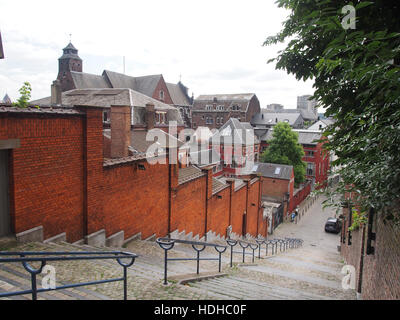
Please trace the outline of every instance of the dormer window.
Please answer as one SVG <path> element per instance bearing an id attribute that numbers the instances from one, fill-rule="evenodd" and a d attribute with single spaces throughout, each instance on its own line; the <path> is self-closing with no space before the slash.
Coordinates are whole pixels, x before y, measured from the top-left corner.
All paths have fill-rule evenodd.
<path id="1" fill-rule="evenodd" d="M 211 105 L 206 105 L 206 109 L 205 107 L 206 111 L 212 111 L 213 110 L 213 106 Z"/>
<path id="2" fill-rule="evenodd" d="M 218 111 L 223 111 L 224 110 L 224 106 L 222 105 L 218 105 L 216 109 Z"/>

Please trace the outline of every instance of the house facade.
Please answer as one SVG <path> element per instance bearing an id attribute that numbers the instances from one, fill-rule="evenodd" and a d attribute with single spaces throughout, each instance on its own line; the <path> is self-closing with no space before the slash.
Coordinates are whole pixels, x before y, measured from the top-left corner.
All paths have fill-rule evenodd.
<path id="1" fill-rule="evenodd" d="M 195 129 L 198 127 L 207 127 L 211 129 L 220 129 L 230 118 L 234 118 L 241 122 L 250 122 L 253 115 L 260 112 L 260 104 L 256 95 L 252 93 L 247 94 L 231 94 L 201 95 L 194 100 L 192 111 L 192 128 Z"/>

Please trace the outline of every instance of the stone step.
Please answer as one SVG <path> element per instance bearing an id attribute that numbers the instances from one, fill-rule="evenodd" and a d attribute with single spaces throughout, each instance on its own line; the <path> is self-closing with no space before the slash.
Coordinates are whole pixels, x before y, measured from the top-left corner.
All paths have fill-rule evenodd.
<path id="1" fill-rule="evenodd" d="M 22 268 L 18 268 L 15 264 L 12 266 L 8 266 L 4 265 L 0 265 L 0 280 L 5 283 L 10 285 L 9 290 L 3 290 L 3 292 L 30 290 L 31 288 L 31 284 L 30 275 Z M 68 289 L 38 293 L 38 298 L 49 300 L 95 300 L 102 299 L 106 298 L 88 290 L 81 288 L 71 288 Z M 40 288 L 42 276 L 37 277 L 38 288 Z M 31 294 L 21 296 L 27 299 L 31 299 Z M 64 283 L 56 282 L 60 285 L 64 285 Z"/>

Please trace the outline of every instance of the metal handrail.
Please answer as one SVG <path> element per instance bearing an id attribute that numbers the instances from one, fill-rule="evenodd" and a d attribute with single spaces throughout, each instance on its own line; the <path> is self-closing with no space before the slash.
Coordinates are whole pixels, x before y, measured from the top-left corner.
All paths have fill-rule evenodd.
<path id="1" fill-rule="evenodd" d="M 197 261 L 197 274 L 201 273 L 200 272 L 200 260 L 219 261 L 219 265 L 218 272 L 221 272 L 221 268 L 222 254 L 226 251 L 227 247 L 222 245 L 205 242 L 193 241 L 184 240 L 168 238 L 159 238 L 155 240 L 164 251 L 164 285 L 168 284 L 167 274 L 168 272 L 168 261 Z M 168 258 L 168 252 L 174 247 L 175 243 L 187 244 L 192 246 L 196 253 L 196 258 Z M 206 247 L 214 247 L 218 254 L 218 258 L 200 258 L 200 253 L 205 250 Z"/>
<path id="2" fill-rule="evenodd" d="M 79 251 L 81 252 L 0 252 L 0 263 L 22 263 L 24 269 L 30 273 L 31 279 L 31 289 L 20 291 L 0 293 L 0 298 L 28 294 L 32 294 L 32 300 L 37 300 L 37 295 L 38 293 L 65 289 L 93 285 L 119 281 L 123 281 L 124 287 L 124 300 L 127 300 L 127 268 L 131 267 L 139 255 L 132 253 L 119 251 L 89 252 Z M 68 261 L 91 260 L 109 260 L 114 258 L 122 268 L 123 266 L 123 277 L 110 279 L 63 285 L 53 288 L 37 288 L 37 275 L 41 273 L 47 262 L 54 261 Z M 40 268 L 35 268 L 28 262 L 41 262 Z M 123 262 L 122 259 L 132 259 L 127 263 Z M 11 256 L 19 256 L 17 258 Z"/>
<path id="3" fill-rule="evenodd" d="M 254 263 L 255 252 L 259 247 L 260 246 L 256 243 L 249 242 L 242 240 L 227 239 L 226 241 L 229 246 L 231 247 L 230 254 L 230 267 L 234 266 L 233 265 L 233 255 L 234 253 L 238 253 L 242 254 L 242 261 L 244 264 L 245 260 L 245 256 L 248 255 L 252 255 L 252 262 Z M 234 251 L 234 249 L 233 249 L 238 243 L 242 249 L 242 251 Z M 252 249 L 252 253 L 246 252 L 247 247 L 248 248 Z"/>

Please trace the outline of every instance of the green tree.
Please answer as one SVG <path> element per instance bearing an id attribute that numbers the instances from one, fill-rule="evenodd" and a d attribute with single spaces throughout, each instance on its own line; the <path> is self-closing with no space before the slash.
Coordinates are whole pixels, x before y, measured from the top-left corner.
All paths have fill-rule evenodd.
<path id="1" fill-rule="evenodd" d="M 294 167 L 295 183 L 297 185 L 305 181 L 305 174 L 306 164 L 302 160 L 305 154 L 303 148 L 298 142 L 298 133 L 293 131 L 288 123 L 280 122 L 274 127 L 273 134 L 273 138 L 269 143 L 268 147 L 261 156 L 261 162 L 270 163 L 290 165 Z"/>
<path id="2" fill-rule="evenodd" d="M 17 101 L 18 102 L 13 103 L 13 107 L 14 106 L 21 108 L 27 108 L 29 105 L 29 101 L 31 97 L 31 93 L 32 89 L 30 83 L 28 82 L 24 82 L 24 85 L 19 89 L 20 97 Z"/>
<path id="3" fill-rule="evenodd" d="M 328 127 L 324 135 L 331 137 L 325 146 L 339 157 L 333 164 L 338 169 L 342 179 L 336 192 L 341 195 L 346 189 L 357 195 L 357 204 L 365 209 L 372 207 L 384 213 L 387 220 L 399 215 L 400 175 L 400 80 L 400 5 L 398 0 L 351 1 L 337 0 L 276 0 L 278 6 L 288 9 L 290 13 L 281 30 L 277 35 L 267 38 L 265 45 L 286 43 L 286 47 L 275 58 L 268 61 L 276 61 L 276 67 L 295 75 L 298 80 L 313 79 L 315 91 L 314 96 L 320 106 L 326 107 L 326 115 L 336 119 L 336 124 Z M 355 24 L 349 28 L 348 17 L 347 5 L 354 6 L 356 19 Z"/>

